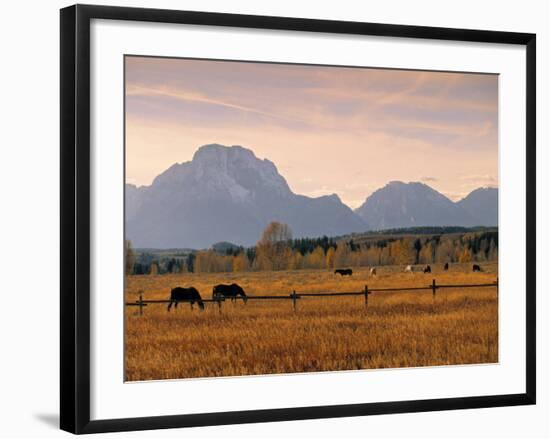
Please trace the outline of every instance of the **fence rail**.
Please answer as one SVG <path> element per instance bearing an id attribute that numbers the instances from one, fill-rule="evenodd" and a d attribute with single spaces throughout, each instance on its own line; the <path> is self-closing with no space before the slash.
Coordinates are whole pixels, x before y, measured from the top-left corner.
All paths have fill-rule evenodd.
<path id="1" fill-rule="evenodd" d="M 326 297 L 363 296 L 365 300 L 365 307 L 368 308 L 368 304 L 369 296 L 374 293 L 413 291 L 422 291 L 431 290 L 434 302 L 435 304 L 436 292 L 439 289 L 452 289 L 490 287 L 496 288 L 496 293 L 498 298 L 498 284 L 498 277 L 495 282 L 482 284 L 449 284 L 437 285 L 434 278 L 431 285 L 423 287 L 374 288 L 370 289 L 365 285 L 364 290 L 356 292 L 326 292 L 304 293 L 297 293 L 294 291 L 288 295 L 269 295 L 247 296 L 245 300 L 292 300 L 294 311 L 297 311 L 297 300 L 302 298 L 313 297 L 319 298 Z M 126 302 L 125 306 L 138 306 L 140 315 L 143 315 L 143 308 L 151 304 L 169 304 L 173 302 L 178 303 L 191 303 L 191 308 L 196 301 L 190 300 L 178 300 L 162 299 L 144 300 L 141 293 L 138 301 L 130 302 Z M 228 300 L 223 297 L 208 299 L 202 299 L 202 303 L 217 303 L 220 314 L 222 309 L 222 303 Z"/>

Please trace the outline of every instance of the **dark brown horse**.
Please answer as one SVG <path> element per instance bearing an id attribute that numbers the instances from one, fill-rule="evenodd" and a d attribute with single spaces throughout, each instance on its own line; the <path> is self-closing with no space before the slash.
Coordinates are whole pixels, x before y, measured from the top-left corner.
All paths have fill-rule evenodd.
<path id="1" fill-rule="evenodd" d="M 232 302 L 236 300 L 238 296 L 242 297 L 244 303 L 248 302 L 247 301 L 247 297 L 242 287 L 234 283 L 229 285 L 225 284 L 221 284 L 217 285 L 213 288 L 213 292 L 212 297 L 215 300 L 219 298 L 231 298 Z"/>
<path id="2" fill-rule="evenodd" d="M 197 289 L 193 287 L 188 288 L 176 287 L 171 290 L 170 302 L 167 309 L 169 312 L 173 304 L 176 309 L 179 302 L 189 302 L 192 309 L 195 302 L 197 302 L 201 310 L 203 310 L 205 306 L 203 301 Z"/>

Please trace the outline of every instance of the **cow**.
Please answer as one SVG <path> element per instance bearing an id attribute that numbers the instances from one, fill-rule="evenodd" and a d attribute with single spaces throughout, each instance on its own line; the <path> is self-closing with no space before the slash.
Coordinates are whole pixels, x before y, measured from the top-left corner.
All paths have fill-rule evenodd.
<path id="1" fill-rule="evenodd" d="M 444 271 L 448 271 L 449 267 L 449 263 L 447 263 L 449 262 L 445 263 L 443 270 L 444 268 Z"/>
<path id="2" fill-rule="evenodd" d="M 431 273 L 431 269 L 430 265 L 425 265 L 427 266 L 423 269 L 423 273 Z"/>
<path id="3" fill-rule="evenodd" d="M 376 276 L 377 272 L 375 267 L 371 268 L 369 273 L 370 273 L 371 276 Z"/>
<path id="4" fill-rule="evenodd" d="M 242 287 L 234 283 L 229 285 L 227 284 L 222 284 L 216 285 L 213 289 L 212 299 L 215 300 L 221 298 L 231 298 L 232 301 L 236 301 L 237 296 L 241 296 L 245 304 L 248 299 Z"/>
<path id="5" fill-rule="evenodd" d="M 482 271 L 481 266 L 477 264 L 473 264 L 472 271 L 475 272 L 480 272 Z"/>
<path id="6" fill-rule="evenodd" d="M 173 304 L 176 305 L 173 307 L 177 308 L 178 302 L 181 301 L 189 302 L 192 309 L 195 302 L 197 302 L 201 310 L 204 310 L 204 303 L 197 289 L 193 287 L 187 288 L 180 287 L 176 287 L 171 290 L 170 301 L 167 309 L 169 312 Z"/>
<path id="7" fill-rule="evenodd" d="M 407 265 L 404 271 L 407 272 L 413 273 L 412 272 L 414 271 L 413 266 L 409 265 Z"/>
<path id="8" fill-rule="evenodd" d="M 336 269 L 334 272 L 334 274 L 339 274 L 342 276 L 351 276 L 353 273 L 352 269 Z"/>

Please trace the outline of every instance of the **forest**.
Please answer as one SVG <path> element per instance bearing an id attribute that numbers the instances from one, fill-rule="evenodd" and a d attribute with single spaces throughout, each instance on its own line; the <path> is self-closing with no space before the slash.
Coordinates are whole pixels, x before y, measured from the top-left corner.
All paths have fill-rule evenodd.
<path id="1" fill-rule="evenodd" d="M 228 242 L 218 243 L 205 250 L 166 253 L 149 251 L 141 251 L 133 249 L 131 243 L 127 240 L 125 252 L 126 274 L 156 274 L 192 272 L 202 273 L 291 270 L 310 269 L 331 269 L 345 267 L 368 267 L 372 266 L 470 262 L 496 261 L 498 257 L 498 229 L 460 230 L 453 228 L 424 228 L 419 231 L 433 232 L 428 234 L 414 234 L 415 230 L 399 231 L 391 231 L 338 238 L 321 237 L 293 239 L 291 230 L 288 225 L 273 221 L 266 228 L 255 246 L 245 248 Z"/>

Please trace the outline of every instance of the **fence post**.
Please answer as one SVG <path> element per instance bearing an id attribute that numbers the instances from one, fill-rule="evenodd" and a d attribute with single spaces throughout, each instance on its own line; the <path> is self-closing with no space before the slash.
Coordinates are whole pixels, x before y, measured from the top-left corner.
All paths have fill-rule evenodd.
<path id="1" fill-rule="evenodd" d="M 436 285 L 436 281 L 434 278 L 432 281 L 432 287 L 431 285 L 432 291 L 432 295 L 433 299 L 432 304 L 432 312 L 435 312 L 434 307 L 435 307 L 436 293 L 436 289 L 437 289 Z"/>
<path id="2" fill-rule="evenodd" d="M 296 299 L 297 299 L 295 290 L 293 290 L 293 293 L 291 295 L 293 302 L 293 307 L 295 313 L 296 311 L 297 304 Z"/>
<path id="3" fill-rule="evenodd" d="M 369 308 L 368 307 L 368 296 L 369 294 L 368 287 L 366 284 L 364 290 L 365 305 L 365 309 Z"/>
<path id="4" fill-rule="evenodd" d="M 139 310 L 140 316 L 143 315 L 143 305 L 144 307 L 142 294 L 140 291 L 139 302 Z"/>

